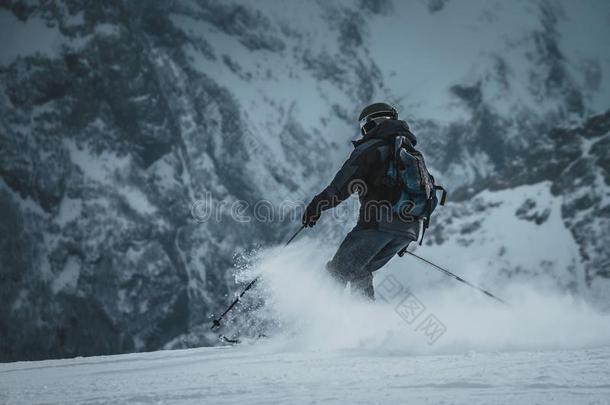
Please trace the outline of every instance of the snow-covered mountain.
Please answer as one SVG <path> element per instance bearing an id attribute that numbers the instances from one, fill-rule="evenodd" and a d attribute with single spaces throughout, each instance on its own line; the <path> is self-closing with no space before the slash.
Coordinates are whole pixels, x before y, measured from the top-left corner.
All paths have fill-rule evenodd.
<path id="1" fill-rule="evenodd" d="M 233 267 L 236 250 L 280 242 L 295 226 L 290 221 L 240 222 L 231 218 L 233 202 L 248 201 L 250 214 L 261 198 L 273 204 L 309 199 L 326 182 L 345 157 L 357 132 L 355 119 L 362 106 L 376 100 L 392 101 L 410 122 L 437 177 L 451 190 L 452 204 L 438 214 L 425 246 L 428 256 L 461 265 L 471 275 L 469 262 L 489 263 L 483 280 L 502 285 L 507 279 L 535 280 L 608 302 L 609 231 L 610 54 L 605 43 L 610 34 L 607 2 L 495 1 L 435 1 L 237 2 L 194 0 L 170 2 L 63 2 L 7 1 L 0 3 L 0 36 L 5 40 L 0 51 L 0 203 L 2 207 L 0 258 L 0 360 L 28 359 L 155 349 L 188 335 L 226 304 L 226 295 L 234 289 Z M 335 244 L 350 222 L 328 218 L 312 234 Z M 215 218 L 202 223 L 191 216 L 191 206 L 201 199 L 215 207 Z M 202 335 L 199 344 L 214 344 L 213 336 Z"/>

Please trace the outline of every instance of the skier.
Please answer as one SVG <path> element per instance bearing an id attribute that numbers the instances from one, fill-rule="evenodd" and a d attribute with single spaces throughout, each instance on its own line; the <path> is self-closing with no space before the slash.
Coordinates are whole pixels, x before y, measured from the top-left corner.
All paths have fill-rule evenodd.
<path id="1" fill-rule="evenodd" d="M 332 277 L 345 287 L 349 281 L 352 290 L 357 292 L 374 301 L 373 273 L 382 267 L 396 254 L 402 251 L 413 241 L 417 240 L 420 234 L 420 226 L 425 231 L 429 218 L 437 203 L 436 190 L 442 188 L 434 185 L 434 178 L 427 172 L 422 154 L 413 148 L 418 141 L 406 122 L 398 119 L 397 111 L 387 103 L 375 103 L 364 108 L 359 117 L 362 138 L 353 142 L 355 148 L 329 185 L 308 204 L 302 218 L 303 226 L 315 226 L 323 211 L 335 207 L 354 193 L 359 193 L 360 209 L 357 225 L 347 234 L 327 267 Z M 440 204 L 444 203 L 444 194 Z"/>

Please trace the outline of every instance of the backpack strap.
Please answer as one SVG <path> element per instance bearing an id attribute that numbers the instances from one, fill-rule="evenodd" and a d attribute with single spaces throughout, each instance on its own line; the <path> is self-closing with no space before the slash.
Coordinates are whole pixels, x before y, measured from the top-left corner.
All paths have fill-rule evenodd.
<path id="1" fill-rule="evenodd" d="M 442 190 L 441 201 L 440 199 L 439 205 L 444 206 L 446 201 L 447 193 L 446 189 L 444 187 L 437 185 L 435 185 L 434 188 L 435 191 L 440 190 Z"/>
<path id="2" fill-rule="evenodd" d="M 428 228 L 429 223 L 429 219 L 426 217 L 423 221 L 422 232 L 419 243 L 417 243 L 421 246 L 422 245 L 426 229 Z"/>
<path id="3" fill-rule="evenodd" d="M 420 247 L 422 245 L 424 237 L 426 230 L 429 226 L 430 217 L 432 208 L 432 200 L 431 198 L 427 200 L 426 205 L 426 214 L 423 218 L 422 232 L 419 243 Z"/>
<path id="4" fill-rule="evenodd" d="M 422 245 L 426 229 L 429 227 L 430 215 L 432 208 L 432 198 L 429 198 L 426 204 L 426 209 L 427 215 L 424 217 L 423 222 L 422 232 L 419 243 L 420 247 Z M 440 199 L 439 205 L 443 206 L 446 201 L 447 192 L 444 187 L 438 185 L 434 185 L 435 192 L 438 190 L 442 190 L 441 201 Z"/>

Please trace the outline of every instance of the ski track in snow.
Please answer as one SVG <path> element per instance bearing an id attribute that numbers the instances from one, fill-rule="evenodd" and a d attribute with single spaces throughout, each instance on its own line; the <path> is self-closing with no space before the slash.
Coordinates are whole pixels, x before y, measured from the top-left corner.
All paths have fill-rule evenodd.
<path id="1" fill-rule="evenodd" d="M 610 347 L 584 350 L 559 351 L 470 353 L 453 355 L 408 356 L 386 351 L 308 351 L 278 352 L 271 346 L 264 343 L 254 346 L 206 348 L 72 359 L 0 364 L 0 402 L 5 404 L 126 403 L 216 404 L 223 403 L 395 403 L 504 404 L 536 403 L 577 404 L 608 404 L 610 399 Z"/>

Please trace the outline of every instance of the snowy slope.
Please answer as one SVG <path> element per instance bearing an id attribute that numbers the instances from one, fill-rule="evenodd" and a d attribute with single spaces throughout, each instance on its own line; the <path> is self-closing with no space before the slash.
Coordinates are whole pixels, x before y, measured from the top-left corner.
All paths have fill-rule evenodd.
<path id="1" fill-rule="evenodd" d="M 450 204 L 440 209 L 434 221 L 440 225 L 429 230 L 427 244 L 418 250 L 426 253 L 435 262 L 458 265 L 461 273 L 473 280 L 495 284 L 516 283 L 527 283 L 552 290 L 570 290 L 581 293 L 586 292 L 585 281 L 577 243 L 564 223 L 561 214 L 561 200 L 552 196 L 550 181 L 538 184 L 517 187 L 509 190 L 493 191 L 486 190 L 478 194 L 467 203 L 458 205 Z"/>
<path id="2" fill-rule="evenodd" d="M 610 397 L 610 348 L 500 353 L 496 352 L 447 355 L 409 356 L 399 352 L 343 351 L 338 352 L 312 351 L 277 352 L 265 346 L 261 347 L 221 347 L 36 362 L 0 364 L 0 401 L 6 405 L 82 403 L 91 404 L 111 403 L 130 404 L 166 403 L 177 404 L 349 403 L 356 404 L 409 403 L 414 404 L 442 403 L 459 404 L 607 404 Z"/>
<path id="3" fill-rule="evenodd" d="M 263 275 L 263 281 L 248 294 L 227 320 L 222 332 L 240 331 L 245 343 L 234 346 L 44 361 L 0 364 L 0 400 L 7 404 L 100 403 L 327 403 L 452 403 L 456 404 L 607 403 L 610 393 L 610 327 L 609 316 L 599 313 L 580 298 L 522 285 L 505 286 L 497 291 L 512 304 L 509 309 L 455 282 L 432 290 L 407 281 L 415 279 L 424 269 L 413 268 L 400 280 L 381 274 L 377 280 L 378 302 L 371 303 L 336 288 L 321 270 L 325 255 L 333 250 L 309 238 L 304 238 L 287 248 L 260 252 L 256 266 L 245 272 L 256 271 Z M 243 308 L 254 305 L 261 296 L 265 298 L 264 306 L 244 313 Z M 246 335 L 265 331 L 267 339 L 249 340 Z M 425 322 L 432 314 L 443 329 L 432 328 Z M 202 332 L 217 337 L 204 325 Z"/>

